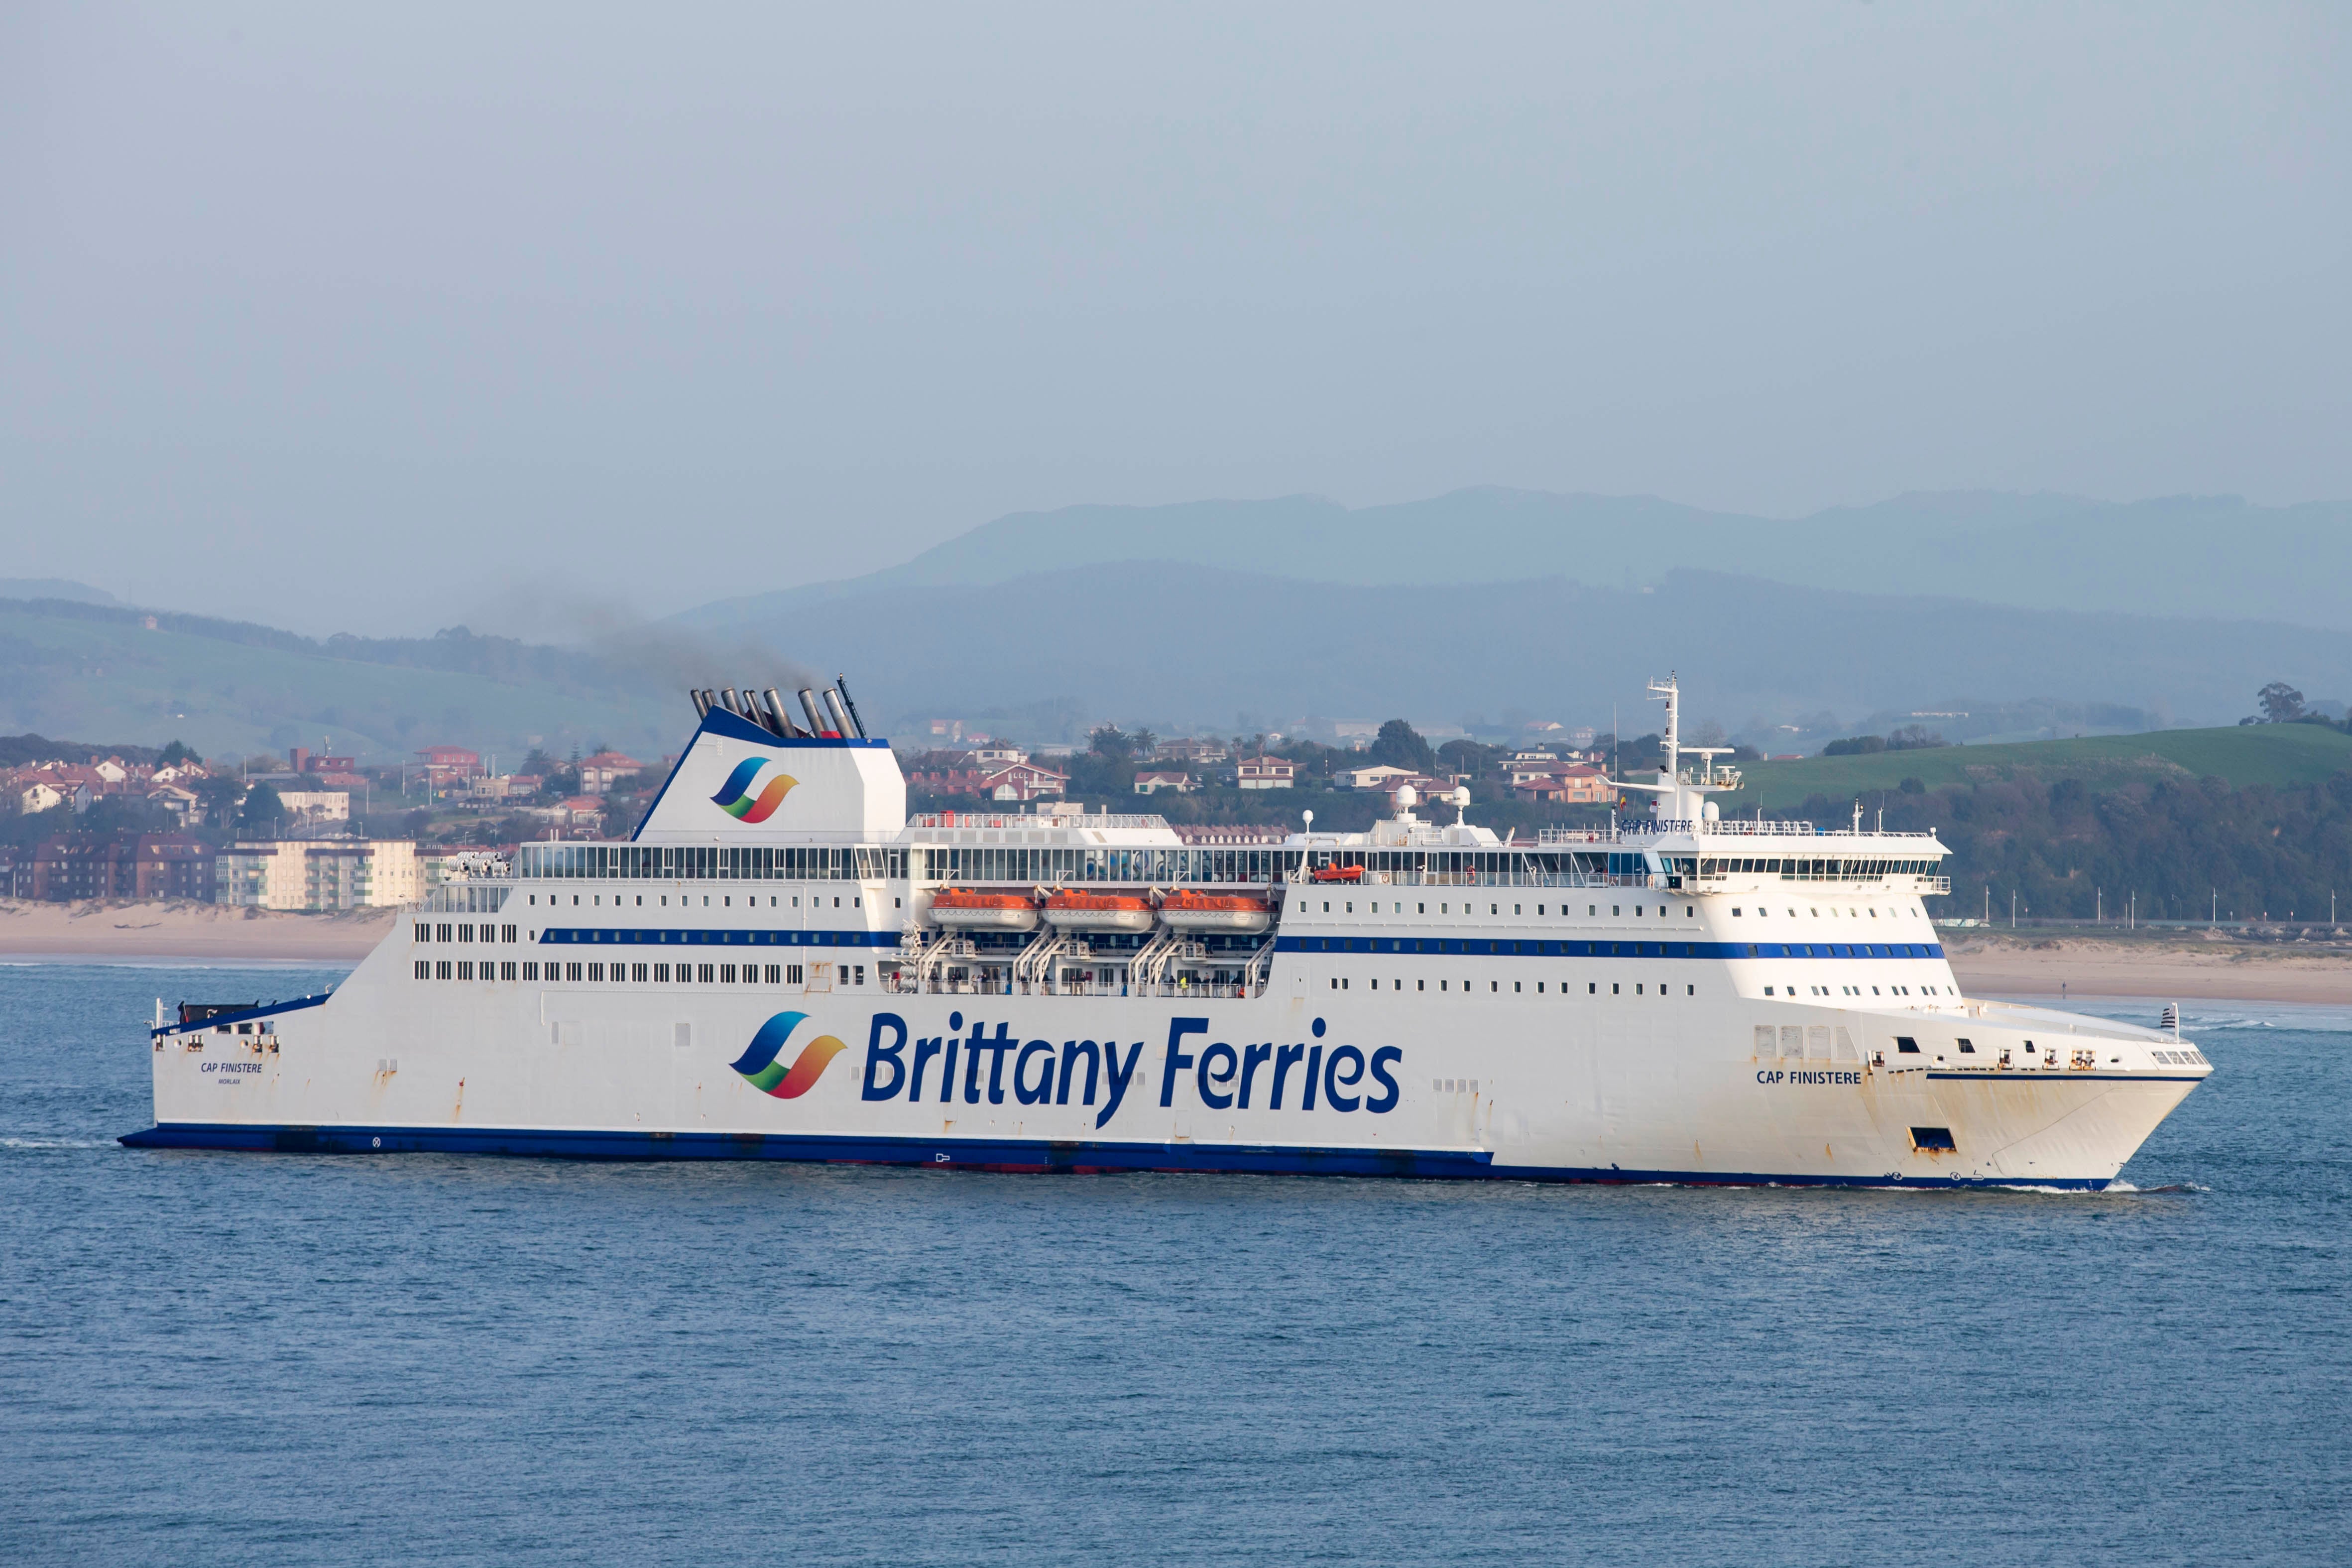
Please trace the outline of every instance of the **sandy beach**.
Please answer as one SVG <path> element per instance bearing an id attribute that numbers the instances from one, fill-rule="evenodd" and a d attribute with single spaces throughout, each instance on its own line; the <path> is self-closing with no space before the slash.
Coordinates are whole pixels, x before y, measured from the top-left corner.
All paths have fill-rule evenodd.
<path id="1" fill-rule="evenodd" d="M 1985 995 L 2119 996 L 2352 1004 L 2352 948 L 2332 943 L 2259 943 L 2233 940 L 2210 941 L 2179 935 L 2117 937 L 1955 932 L 1945 935 L 1945 948 L 1965 994 Z"/>
<path id="2" fill-rule="evenodd" d="M 365 955 L 391 927 L 395 911 L 373 909 L 326 914 L 265 911 L 177 900 L 138 903 L 95 900 L 58 904 L 0 899 L 0 958 L 122 962 L 147 959 L 244 962 L 354 962 Z"/>

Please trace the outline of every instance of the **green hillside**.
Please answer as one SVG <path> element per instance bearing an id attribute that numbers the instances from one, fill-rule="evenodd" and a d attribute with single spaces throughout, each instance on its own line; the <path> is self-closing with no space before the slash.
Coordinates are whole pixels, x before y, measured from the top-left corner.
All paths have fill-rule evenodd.
<path id="1" fill-rule="evenodd" d="M 1841 798 L 1896 790 L 1905 778 L 1917 778 L 1928 787 L 2005 779 L 2025 772 L 2045 780 L 2079 779 L 2095 788 L 2111 788 L 2129 781 L 2218 776 L 2237 786 L 2312 784 L 2352 767 L 2352 736 L 2315 725 L 2284 724 L 2178 731 L 1995 745 L 1972 745 L 1745 764 L 1742 790 L 1721 799 L 1727 815 L 1786 810 L 1818 794 Z"/>
<path id="2" fill-rule="evenodd" d="M 504 680 L 480 674 L 366 662 L 121 621 L 85 619 L 20 602 L 0 602 L 0 732 L 35 731 L 47 735 L 97 736 L 152 746 L 178 737 L 207 755 L 240 755 L 298 744 L 356 754 L 364 762 L 399 762 L 426 743 L 461 743 L 520 762 L 529 744 L 541 744 L 558 753 L 603 740 L 640 755 L 660 755 L 691 726 L 682 698 L 666 702 L 652 694 L 565 689 L 545 681 Z"/>

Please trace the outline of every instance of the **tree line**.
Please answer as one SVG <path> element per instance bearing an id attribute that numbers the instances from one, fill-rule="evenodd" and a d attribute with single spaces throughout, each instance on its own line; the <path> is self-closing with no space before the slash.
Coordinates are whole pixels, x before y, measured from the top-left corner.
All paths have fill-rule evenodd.
<path id="1" fill-rule="evenodd" d="M 2326 920 L 2332 894 L 2352 896 L 2352 771 L 2308 786 L 2232 785 L 2219 777 L 2136 783 L 2095 792 L 2075 778 L 2046 782 L 2032 774 L 1927 789 L 1916 779 L 1862 804 L 1890 830 L 1933 831 L 1952 852 L 1944 868 L 1953 882 L 1952 903 L 1937 914 L 1979 914 L 1988 892 L 1996 916 L 2016 893 L 2020 913 L 2049 918 L 2090 919 L 2101 907 L 2112 916 L 2136 893 L 2142 920 L 2259 919 Z M 1796 814 L 1821 824 L 1843 826 L 1853 801 L 1816 795 Z"/>

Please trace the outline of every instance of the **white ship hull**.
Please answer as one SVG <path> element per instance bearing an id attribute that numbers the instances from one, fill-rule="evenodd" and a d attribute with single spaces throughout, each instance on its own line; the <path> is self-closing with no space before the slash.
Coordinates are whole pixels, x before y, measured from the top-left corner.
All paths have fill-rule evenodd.
<path id="1" fill-rule="evenodd" d="M 711 710 L 632 842 L 524 847 L 517 873 L 440 889 L 330 995 L 216 1016 L 194 1007 L 152 1034 L 155 1123 L 131 1144 L 326 1152 L 446 1151 L 610 1158 L 759 1157 L 1054 1170 L 1217 1170 L 1558 1180 L 2105 1186 L 2210 1066 L 2177 1035 L 1962 998 L 1920 900 L 1943 891 L 1933 838 L 1702 817 L 1712 782 L 1675 773 L 1672 709 L 1659 816 L 1645 827 L 1523 847 L 1465 823 L 1441 828 L 1402 815 L 1363 835 L 1297 836 L 1278 849 L 1191 849 L 1156 817 L 905 817 L 903 784 L 883 743 Z M 1165 886 L 1264 900 L 1273 932 L 943 931 L 922 911 L 949 885 L 1042 902 L 1055 883 L 1133 896 L 1145 926 Z"/>
<path id="2" fill-rule="evenodd" d="M 1034 1169 L 1207 1169 L 1559 1180 L 2105 1186 L 2206 1071 L 2176 1039 L 2088 1018 L 1963 1003 L 1930 1011 L 1838 1008 L 1736 996 L 1716 962 L 1548 963 L 1540 996 L 1529 973 L 1490 978 L 1454 961 L 1391 963 L 1405 990 L 1369 992 L 1362 968 L 1335 994 L 1316 954 L 1280 955 L 1265 995 L 1240 998 L 881 994 L 879 990 L 415 982 L 404 949 L 390 943 L 325 1000 L 157 1031 L 152 1050 L 157 1126 L 134 1143 L 343 1152 L 438 1150 L 606 1157 L 765 1157 Z M 761 1091 L 734 1064 L 777 1015 L 804 1014 L 775 1056 L 787 1066 L 828 1036 L 844 1047 L 793 1099 Z M 1640 968 L 1643 982 L 1586 980 Z M 1978 1067 L 1950 1048 L 1966 1036 Z"/>

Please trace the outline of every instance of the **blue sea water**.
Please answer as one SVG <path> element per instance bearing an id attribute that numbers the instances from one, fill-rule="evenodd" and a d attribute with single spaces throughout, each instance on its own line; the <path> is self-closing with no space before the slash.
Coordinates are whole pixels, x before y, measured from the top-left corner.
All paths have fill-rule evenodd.
<path id="1" fill-rule="evenodd" d="M 111 1140 L 149 1121 L 145 1025 L 155 997 L 291 996 L 332 973 L 26 965 L 0 973 L 0 1557 L 89 1563 L 2340 1563 L 2352 1559 L 2352 1319 L 2346 1278 L 2352 1013 L 2275 1005 L 2191 1005 L 2188 1029 L 2219 1067 L 2105 1195 L 1551 1187 L 1217 1176 L 1035 1177 L 764 1164 L 611 1165 L 417 1156 L 324 1158 L 122 1150 Z"/>

